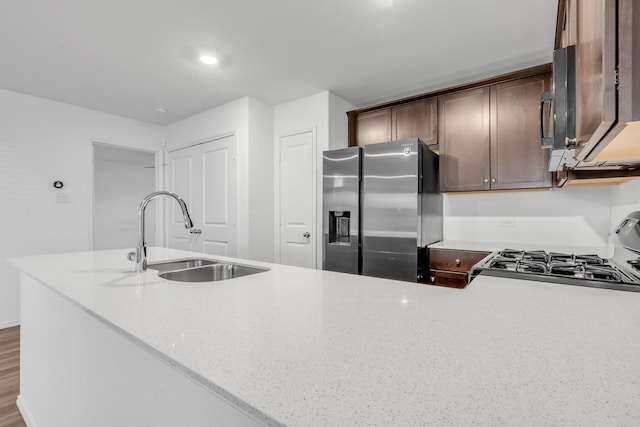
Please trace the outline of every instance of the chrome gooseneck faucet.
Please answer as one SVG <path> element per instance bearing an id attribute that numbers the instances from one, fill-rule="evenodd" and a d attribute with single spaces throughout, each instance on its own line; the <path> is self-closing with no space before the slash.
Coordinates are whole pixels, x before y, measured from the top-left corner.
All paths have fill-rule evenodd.
<path id="1" fill-rule="evenodd" d="M 157 191 L 146 196 L 142 201 L 140 205 L 138 214 L 139 224 L 138 245 L 135 252 L 131 252 L 128 256 L 129 260 L 134 261 L 135 259 L 135 272 L 141 272 L 147 270 L 147 260 L 145 234 L 145 211 L 149 202 L 154 199 L 163 196 L 173 197 L 181 207 L 184 219 L 185 229 L 192 229 L 193 225 L 185 202 L 181 197 L 174 193 L 166 191 Z M 195 233 L 200 232 L 197 229 Z"/>

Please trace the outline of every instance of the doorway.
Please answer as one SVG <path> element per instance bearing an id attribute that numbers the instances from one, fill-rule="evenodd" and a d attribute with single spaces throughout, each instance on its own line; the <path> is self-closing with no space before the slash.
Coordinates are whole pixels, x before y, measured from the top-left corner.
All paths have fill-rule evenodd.
<path id="1" fill-rule="evenodd" d="M 316 169 L 314 152 L 315 148 L 315 128 L 281 135 L 279 139 L 279 174 L 278 181 L 279 201 L 278 208 L 279 216 L 277 246 L 276 251 L 277 261 L 283 264 L 311 268 L 316 268 Z"/>
<path id="2" fill-rule="evenodd" d="M 137 245 L 138 233 L 138 208 L 141 201 L 145 196 L 156 190 L 156 153 L 127 148 L 103 143 L 93 142 L 93 203 L 92 242 L 93 250 L 132 248 Z M 156 215 L 148 215 L 146 221 L 146 239 L 149 246 L 157 246 Z"/>
<path id="3" fill-rule="evenodd" d="M 214 255 L 237 257 L 238 252 L 237 221 L 237 189 L 238 185 L 236 151 L 236 134 L 230 134 L 186 147 L 173 150 L 168 153 L 168 176 L 167 189 L 182 197 L 187 204 L 195 228 L 201 230 L 201 234 L 191 234 L 185 229 L 182 213 L 177 204 L 171 202 L 167 207 L 167 245 L 171 248 L 194 251 Z"/>

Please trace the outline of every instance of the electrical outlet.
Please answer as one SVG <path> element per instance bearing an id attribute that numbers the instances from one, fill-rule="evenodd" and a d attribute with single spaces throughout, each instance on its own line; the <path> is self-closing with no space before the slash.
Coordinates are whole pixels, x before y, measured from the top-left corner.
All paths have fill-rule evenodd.
<path id="1" fill-rule="evenodd" d="M 67 192 L 57 192 L 56 194 L 55 203 L 69 203 L 69 193 Z"/>
<path id="2" fill-rule="evenodd" d="M 515 228 L 515 218 L 511 217 L 502 217 L 504 218 L 499 218 L 498 223 L 498 227 L 509 228 Z"/>

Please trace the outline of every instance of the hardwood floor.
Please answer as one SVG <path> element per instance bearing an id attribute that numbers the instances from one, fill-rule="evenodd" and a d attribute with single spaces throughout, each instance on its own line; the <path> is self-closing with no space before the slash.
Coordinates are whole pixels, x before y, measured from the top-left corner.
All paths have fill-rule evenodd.
<path id="1" fill-rule="evenodd" d="M 20 326 L 10 328 L 0 329 L 0 426 L 5 427 L 26 427 L 16 405 L 16 399 L 19 393 L 19 359 Z"/>

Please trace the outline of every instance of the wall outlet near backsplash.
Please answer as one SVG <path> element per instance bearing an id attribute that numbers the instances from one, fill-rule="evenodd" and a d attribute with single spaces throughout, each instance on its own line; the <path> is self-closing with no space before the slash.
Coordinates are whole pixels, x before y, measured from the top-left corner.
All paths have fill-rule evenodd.
<path id="1" fill-rule="evenodd" d="M 516 225 L 514 217 L 502 217 L 498 219 L 498 227 L 507 228 L 515 228 Z"/>

